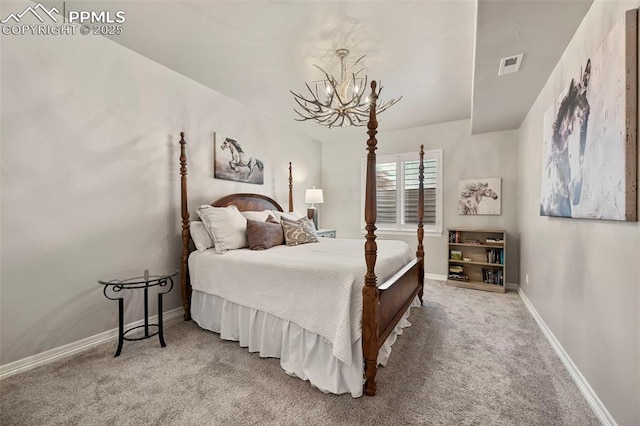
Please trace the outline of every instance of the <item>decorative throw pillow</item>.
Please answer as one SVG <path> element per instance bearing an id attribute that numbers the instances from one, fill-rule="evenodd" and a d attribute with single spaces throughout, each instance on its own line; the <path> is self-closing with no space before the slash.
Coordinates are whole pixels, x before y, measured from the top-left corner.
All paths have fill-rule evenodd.
<path id="1" fill-rule="evenodd" d="M 278 211 L 276 210 L 272 210 L 271 213 L 276 219 L 279 222 L 283 217 L 291 221 L 295 221 L 303 217 L 304 215 L 299 214 L 295 212 L 291 212 L 287 213 Z"/>
<path id="2" fill-rule="evenodd" d="M 238 210 L 236 206 L 220 207 L 213 207 L 208 205 L 204 205 L 197 208 L 196 211 L 204 224 L 212 239 L 217 252 L 221 254 L 229 250 L 247 247 L 246 226 L 246 219 Z"/>
<path id="3" fill-rule="evenodd" d="M 294 220 L 289 217 L 291 216 L 282 216 L 281 221 L 283 221 L 295 223 L 304 223 L 302 222 L 308 223 L 308 224 L 313 230 L 314 235 L 317 237 L 315 225 L 312 220 L 305 216 L 303 217 L 299 217 L 298 219 Z"/>
<path id="4" fill-rule="evenodd" d="M 318 242 L 318 238 L 315 231 L 313 223 L 308 218 L 304 217 L 296 221 L 289 221 L 282 217 L 281 223 L 284 233 L 285 241 L 287 246 L 295 246 L 301 244 Z"/>
<path id="5" fill-rule="evenodd" d="M 277 245 L 282 245 L 284 242 L 283 227 L 278 223 L 274 223 L 261 221 L 247 220 L 247 238 L 250 250 L 265 250 Z"/>
<path id="6" fill-rule="evenodd" d="M 214 243 L 205 226 L 203 222 L 199 221 L 190 221 L 190 234 L 193 241 L 198 251 L 203 252 L 210 248 L 214 247 Z"/>
<path id="7" fill-rule="evenodd" d="M 265 222 L 270 216 L 271 218 L 271 211 L 269 210 L 265 210 L 261 211 L 244 211 L 240 212 L 247 220 L 251 220 Z"/>

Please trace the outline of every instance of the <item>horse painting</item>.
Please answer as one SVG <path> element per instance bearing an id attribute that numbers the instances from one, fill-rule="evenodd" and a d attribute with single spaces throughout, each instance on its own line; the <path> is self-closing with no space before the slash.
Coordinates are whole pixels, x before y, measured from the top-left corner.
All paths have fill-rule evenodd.
<path id="1" fill-rule="evenodd" d="M 581 203 L 583 184 L 583 167 L 587 137 L 588 122 L 591 110 L 587 95 L 591 72 L 591 61 L 589 58 L 578 82 L 573 78 L 566 93 L 559 103 L 556 115 L 551 128 L 550 150 L 544 165 L 545 178 L 548 183 L 548 191 L 543 194 L 540 207 L 541 215 L 552 216 L 573 217 L 573 208 Z"/>
<path id="2" fill-rule="evenodd" d="M 264 178 L 263 174 L 264 168 L 264 164 L 258 159 L 247 154 L 238 142 L 234 139 L 227 136 L 219 147 L 221 152 L 229 151 L 230 159 L 226 162 L 216 154 L 214 177 L 222 179 L 244 182 L 249 183 L 264 184 Z"/>
<path id="3" fill-rule="evenodd" d="M 500 215 L 500 178 L 492 178 L 490 179 L 479 179 L 461 180 L 459 183 L 459 188 L 458 213 L 461 215 L 476 215 L 480 214 L 495 215 Z M 486 197 L 487 200 L 483 202 Z"/>

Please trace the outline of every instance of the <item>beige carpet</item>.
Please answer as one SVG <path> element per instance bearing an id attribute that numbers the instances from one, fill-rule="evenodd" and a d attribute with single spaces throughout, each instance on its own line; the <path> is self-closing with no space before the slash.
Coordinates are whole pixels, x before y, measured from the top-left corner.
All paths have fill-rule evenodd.
<path id="1" fill-rule="evenodd" d="M 463 424 L 488 425 L 595 425 L 599 423 L 515 292 L 500 294 L 448 287 L 441 283 L 429 282 L 425 290 L 426 306 L 412 310 L 410 320 L 413 324 L 396 343 L 388 365 L 378 372 L 378 396 L 355 399 L 348 395 L 325 395 L 301 380 L 285 375 L 276 359 L 263 359 L 232 342 L 221 341 L 216 334 L 199 329 L 193 322 L 177 322 L 165 330 L 166 348 L 161 348 L 155 338 L 139 342 L 126 342 L 121 356 L 114 360 L 115 343 L 101 346 L 85 353 L 14 376 L 0 381 L 1 425 L 125 425 L 306 424 L 446 425 Z"/>

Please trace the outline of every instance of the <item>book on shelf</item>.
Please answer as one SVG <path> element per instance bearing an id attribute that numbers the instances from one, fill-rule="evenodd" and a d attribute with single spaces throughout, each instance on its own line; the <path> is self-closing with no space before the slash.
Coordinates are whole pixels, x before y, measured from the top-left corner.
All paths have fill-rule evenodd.
<path id="1" fill-rule="evenodd" d="M 453 260 L 462 260 L 462 252 L 459 250 L 450 250 L 450 259 Z"/>
<path id="2" fill-rule="evenodd" d="M 488 243 L 502 243 L 504 242 L 502 238 L 486 238 L 485 242 Z"/>
<path id="3" fill-rule="evenodd" d="M 464 271 L 464 270 L 463 266 L 457 266 L 453 265 L 449 267 L 449 272 L 454 273 L 463 273 Z"/>
<path id="4" fill-rule="evenodd" d="M 449 242 L 452 243 L 460 243 L 461 241 L 460 235 L 460 231 L 449 231 Z"/>
<path id="5" fill-rule="evenodd" d="M 469 280 L 469 276 L 463 273 L 456 273 L 450 272 L 448 276 L 449 279 L 454 280 L 460 281 L 464 281 L 468 282 Z"/>
<path id="6" fill-rule="evenodd" d="M 489 284 L 504 285 L 503 272 L 502 270 L 498 270 L 488 269 L 483 268 L 482 270 L 483 278 L 483 282 Z"/>
<path id="7" fill-rule="evenodd" d="M 503 264 L 504 260 L 504 253 L 503 249 L 499 248 L 501 249 L 486 249 L 487 261 L 487 263 Z"/>

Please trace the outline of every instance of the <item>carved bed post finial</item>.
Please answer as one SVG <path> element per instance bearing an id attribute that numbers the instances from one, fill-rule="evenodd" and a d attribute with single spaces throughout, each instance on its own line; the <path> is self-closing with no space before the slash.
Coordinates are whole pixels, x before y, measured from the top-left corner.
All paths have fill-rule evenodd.
<path id="1" fill-rule="evenodd" d="M 423 246 L 424 228 L 423 222 L 424 216 L 424 145 L 420 144 L 419 180 L 418 207 L 417 215 L 418 225 L 417 234 L 418 242 L 416 256 L 419 260 L 420 267 L 419 278 L 420 290 L 418 294 L 419 299 L 422 305 L 423 304 L 424 282 L 424 250 Z"/>
<path id="2" fill-rule="evenodd" d="M 289 162 L 289 195 L 289 201 L 288 199 L 289 206 L 288 208 L 290 213 L 294 211 L 293 204 L 293 185 L 292 168 L 292 164 L 293 163 Z"/>
<path id="3" fill-rule="evenodd" d="M 191 290 L 189 282 L 187 262 L 190 251 L 189 246 L 190 238 L 188 200 L 187 193 L 187 160 L 185 148 L 186 142 L 184 139 L 184 132 L 181 131 L 180 150 L 181 199 L 182 233 L 182 240 L 183 248 L 181 258 L 180 274 L 181 284 L 181 291 L 184 313 L 184 320 L 191 320 L 190 311 L 190 302 Z"/>
<path id="4" fill-rule="evenodd" d="M 366 229 L 365 256 L 367 271 L 365 277 L 363 291 L 363 305 L 362 326 L 363 350 L 365 361 L 365 374 L 366 378 L 365 389 L 365 395 L 374 396 L 376 392 L 376 386 L 375 379 L 377 372 L 378 342 L 378 314 L 377 310 L 378 304 L 378 298 L 377 279 L 375 273 L 375 266 L 377 255 L 377 246 L 375 233 L 377 216 L 376 181 L 376 156 L 375 152 L 377 143 L 375 136 L 377 132 L 376 103 L 378 98 L 375 81 L 371 81 L 371 89 L 369 113 L 367 151 L 368 149 L 366 177 L 365 214 Z"/>

